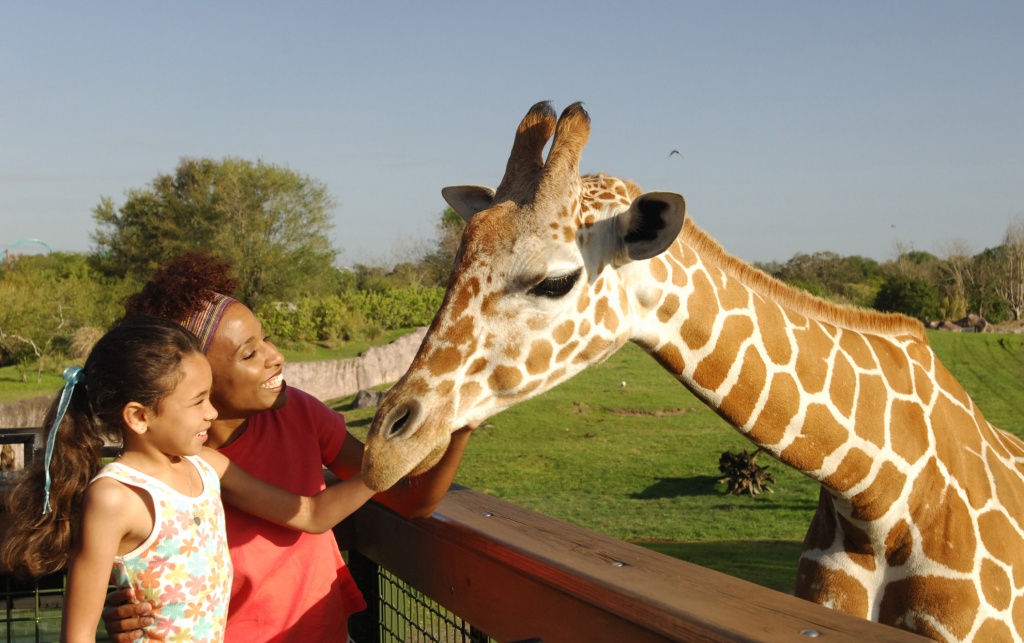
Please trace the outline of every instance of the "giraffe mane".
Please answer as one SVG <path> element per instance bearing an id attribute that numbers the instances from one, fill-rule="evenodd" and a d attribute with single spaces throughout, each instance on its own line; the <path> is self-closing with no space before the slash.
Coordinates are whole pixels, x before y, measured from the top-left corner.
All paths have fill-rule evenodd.
<path id="1" fill-rule="evenodd" d="M 687 217 L 679 238 L 698 252 L 703 260 L 716 264 L 730 275 L 738 279 L 758 294 L 800 314 L 815 320 L 831 324 L 847 330 L 885 335 L 910 335 L 927 344 L 928 340 L 922 324 L 916 319 L 897 313 L 887 313 L 829 302 L 802 290 L 790 286 L 726 252 L 719 243 Z"/>

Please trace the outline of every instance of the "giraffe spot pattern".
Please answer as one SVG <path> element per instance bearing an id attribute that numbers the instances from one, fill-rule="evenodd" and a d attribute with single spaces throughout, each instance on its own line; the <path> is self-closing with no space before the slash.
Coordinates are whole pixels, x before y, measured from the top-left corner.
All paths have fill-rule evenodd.
<path id="1" fill-rule="evenodd" d="M 572 320 L 567 320 L 556 326 L 552 333 L 552 337 L 557 344 L 563 345 L 570 340 L 575 329 L 575 322 Z"/>
<path id="2" fill-rule="evenodd" d="M 852 362 L 855 368 L 862 371 L 868 371 L 877 368 L 877 363 L 871 350 L 863 336 L 849 332 L 844 332 L 840 334 L 839 343 L 839 348 Z"/>
<path id="3" fill-rule="evenodd" d="M 811 591 L 801 596 L 826 606 L 846 613 L 863 616 L 868 614 L 869 601 L 867 589 L 854 577 L 843 570 L 827 568 L 819 564 L 802 560 L 800 566 L 804 575 L 812 579 L 811 584 Z"/>
<path id="4" fill-rule="evenodd" d="M 551 343 L 546 340 L 535 340 L 532 344 L 528 355 L 525 364 L 527 371 L 530 375 L 539 375 L 548 371 L 550 364 L 553 351 Z"/>
<path id="5" fill-rule="evenodd" d="M 858 388 L 856 418 L 879 418 L 879 421 L 858 421 L 855 425 L 854 430 L 858 437 L 869 442 L 879 448 L 885 447 L 885 425 L 883 420 L 887 408 L 888 390 L 881 376 L 874 374 L 862 374 L 858 380 Z"/>
<path id="6" fill-rule="evenodd" d="M 910 505 L 913 509 L 916 527 L 930 536 L 921 542 L 923 553 L 930 559 L 949 569 L 960 572 L 969 572 L 973 570 L 975 550 L 977 542 L 973 529 L 963 528 L 973 523 L 968 507 L 957 491 L 949 486 L 935 459 L 931 458 L 919 474 L 913 484 L 910 497 Z"/>
<path id="7" fill-rule="evenodd" d="M 463 383 L 459 388 L 459 402 L 458 413 L 459 417 L 464 417 L 466 413 L 470 410 L 480 397 L 483 392 L 483 387 L 476 381 L 470 380 Z"/>
<path id="8" fill-rule="evenodd" d="M 906 564 L 912 554 L 914 541 L 912 532 L 906 519 L 899 519 L 887 534 L 885 542 L 885 552 L 887 563 L 890 567 L 898 568 Z"/>
<path id="9" fill-rule="evenodd" d="M 462 364 L 462 354 L 460 350 L 449 346 L 433 349 L 428 355 L 427 362 L 430 373 L 434 378 L 454 372 Z"/>
<path id="10" fill-rule="evenodd" d="M 917 462 L 924 454 L 929 447 L 928 428 L 928 422 L 924 414 L 924 409 L 916 401 L 897 399 L 891 404 L 891 445 L 896 454 L 909 463 Z"/>
<path id="11" fill-rule="evenodd" d="M 971 581 L 933 576 L 912 576 L 889 583 L 885 588 L 879 611 L 879 622 L 897 626 L 906 626 L 923 635 L 938 640 L 947 640 L 946 634 L 932 625 L 927 619 L 919 618 L 913 623 L 903 623 L 904 615 L 943 615 L 942 624 L 957 640 L 962 640 L 970 633 L 980 607 L 980 600 L 975 592 Z M 952 605 L 957 606 L 953 611 L 947 608 Z"/>
<path id="12" fill-rule="evenodd" d="M 935 392 L 931 377 L 925 370 L 920 363 L 914 363 L 913 370 L 914 394 L 918 400 L 926 402 L 932 400 Z"/>
<path id="13" fill-rule="evenodd" d="M 648 269 L 655 282 L 663 283 L 668 280 L 669 272 L 664 262 L 661 258 L 656 258 L 650 261 Z"/>
<path id="14" fill-rule="evenodd" d="M 876 557 L 869 538 L 860 528 L 854 525 L 840 513 L 837 517 L 843 536 L 843 551 L 848 560 L 867 571 L 874 571 L 876 567 Z"/>
<path id="15" fill-rule="evenodd" d="M 665 323 L 674 317 L 679 309 L 680 303 L 678 296 L 674 294 L 670 294 L 665 297 L 657 311 L 657 317 L 660 322 Z"/>
<path id="16" fill-rule="evenodd" d="M 688 298 L 687 319 L 682 323 L 681 334 L 689 348 L 693 350 L 701 348 L 707 344 L 711 337 L 716 312 L 709 307 L 702 304 L 702 302 L 713 296 L 714 292 L 711 284 L 707 277 L 700 273 L 692 279 L 694 294 Z"/>
<path id="17" fill-rule="evenodd" d="M 1002 510 L 992 509 L 979 515 L 977 519 L 982 545 L 991 557 L 1013 569 L 1012 584 L 1017 591 L 1024 589 L 1024 544 L 1019 527 L 1012 522 Z"/>
<path id="18" fill-rule="evenodd" d="M 912 395 L 914 391 L 909 361 L 905 353 L 889 342 L 884 341 L 878 337 L 868 335 L 867 340 L 877 359 L 888 387 L 894 394 L 907 396 Z"/>
<path id="19" fill-rule="evenodd" d="M 862 481 L 867 476 L 873 460 L 863 450 L 856 448 L 851 448 L 833 472 L 822 481 L 829 487 L 841 492 L 846 492 Z"/>
<path id="20" fill-rule="evenodd" d="M 734 386 L 721 402 L 721 408 L 737 421 L 740 426 L 746 425 L 754 411 L 767 379 L 767 371 L 763 363 L 756 356 L 756 348 L 751 346 L 746 349 L 738 380 L 742 385 Z"/>
<path id="21" fill-rule="evenodd" d="M 726 319 L 721 332 L 720 339 L 713 352 L 708 355 L 698 363 L 693 375 L 694 380 L 703 387 L 710 390 L 718 390 L 724 380 L 729 373 L 731 365 L 735 362 L 742 345 L 753 333 L 753 322 L 747 317 L 733 316 Z"/>
<path id="22" fill-rule="evenodd" d="M 901 494 L 908 477 L 896 468 L 891 462 L 884 462 L 874 479 L 868 487 L 853 497 L 854 511 L 854 518 L 865 521 L 873 521 L 878 519 L 886 513 Z"/>
<path id="23" fill-rule="evenodd" d="M 777 373 L 772 378 L 769 390 L 768 396 L 772 403 L 770 408 L 764 409 L 757 417 L 751 429 L 751 433 L 758 435 L 764 444 L 771 445 L 779 444 L 785 435 L 785 431 L 793 419 L 800 411 L 799 388 L 793 376 L 788 373 Z"/>
<path id="24" fill-rule="evenodd" d="M 488 384 L 491 390 L 501 394 L 512 390 L 519 386 L 523 379 L 523 376 L 518 367 L 502 365 L 498 365 L 493 370 L 488 379 Z"/>
<path id="25" fill-rule="evenodd" d="M 769 359 L 776 365 L 784 365 L 789 364 L 793 356 L 793 350 L 786 329 L 783 313 L 777 304 L 765 301 L 762 297 L 754 296 L 755 317 L 764 348 Z"/>
<path id="26" fill-rule="evenodd" d="M 674 375 L 681 375 L 685 368 L 685 363 L 678 347 L 672 344 L 666 344 L 652 353 L 654 358 L 665 370 Z"/>
<path id="27" fill-rule="evenodd" d="M 578 363 L 591 363 L 595 361 L 601 356 L 605 355 L 612 344 L 610 340 L 605 339 L 601 337 L 593 337 L 586 346 L 573 360 Z"/>
<path id="28" fill-rule="evenodd" d="M 856 381 L 856 374 L 848 358 L 842 353 L 837 353 L 832 361 L 832 367 L 831 380 L 829 388 L 829 395 L 833 404 L 840 415 L 845 418 L 850 418 L 853 411 L 855 388 L 849 384 Z"/>
<path id="29" fill-rule="evenodd" d="M 825 459 L 847 441 L 846 430 L 836 421 L 831 412 L 825 405 L 815 403 L 807 406 L 803 426 L 803 431 L 782 453 L 782 457 L 804 471 L 816 471 L 821 469 Z"/>
<path id="30" fill-rule="evenodd" d="M 567 361 L 575 351 L 579 344 L 579 340 L 572 340 L 560 349 L 556 357 L 556 363 L 563 363 Z"/>
<path id="31" fill-rule="evenodd" d="M 829 347 L 834 343 L 823 331 L 819 323 L 808 321 L 805 327 L 794 329 L 794 335 L 798 344 L 803 347 L 797 355 L 796 368 L 803 390 L 807 393 L 815 393 L 823 391 L 829 370 L 829 364 L 823 356 L 830 353 Z"/>
<path id="32" fill-rule="evenodd" d="M 996 609 L 1001 611 L 1009 608 L 1013 597 L 1013 589 L 1008 575 L 1002 567 L 990 558 L 985 558 L 982 562 L 980 575 L 983 592 L 988 603 Z"/>

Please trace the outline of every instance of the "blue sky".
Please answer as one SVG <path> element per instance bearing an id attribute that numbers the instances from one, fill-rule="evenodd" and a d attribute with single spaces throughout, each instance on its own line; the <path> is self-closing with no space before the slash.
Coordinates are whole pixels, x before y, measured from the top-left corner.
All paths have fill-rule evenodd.
<path id="1" fill-rule="evenodd" d="M 121 205 L 129 189 L 144 188 L 160 173 L 172 173 L 182 157 L 238 157 L 280 165 L 323 182 L 338 204 L 332 236 L 341 264 L 389 262 L 432 238 L 446 184 L 498 184 L 519 119 L 538 100 L 551 100 L 558 111 L 578 99 L 594 120 L 581 168 L 633 179 L 645 189 L 683 193 L 691 216 L 730 252 L 748 261 L 786 260 L 798 252 L 829 251 L 886 260 L 898 245 L 942 254 L 954 240 L 977 252 L 1000 243 L 1010 220 L 1024 209 L 1024 4 L 1017 1 L 779 2 L 557 2 L 110 2 L 3 3 L 0 9 L 0 247 L 36 237 L 58 250 L 89 251 L 93 209 L 104 195 Z"/>

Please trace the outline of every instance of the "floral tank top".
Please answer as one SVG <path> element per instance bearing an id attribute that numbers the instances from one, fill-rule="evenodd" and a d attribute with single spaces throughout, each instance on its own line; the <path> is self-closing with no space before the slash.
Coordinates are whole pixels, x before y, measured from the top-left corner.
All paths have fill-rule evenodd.
<path id="1" fill-rule="evenodd" d="M 199 497 L 189 498 L 156 479 L 118 462 L 107 464 L 96 477 L 110 477 L 124 484 L 144 490 L 152 497 L 156 513 L 154 528 L 149 537 L 135 550 L 115 559 L 110 582 L 118 588 L 134 587 L 136 601 L 157 600 L 162 605 L 153 613 L 157 623 L 150 627 L 163 634 L 166 641 L 192 641 L 196 643 L 212 643 L 223 641 L 231 588 L 232 566 L 227 543 L 219 479 L 214 470 L 199 457 L 187 457 L 199 473 L 204 487 Z"/>

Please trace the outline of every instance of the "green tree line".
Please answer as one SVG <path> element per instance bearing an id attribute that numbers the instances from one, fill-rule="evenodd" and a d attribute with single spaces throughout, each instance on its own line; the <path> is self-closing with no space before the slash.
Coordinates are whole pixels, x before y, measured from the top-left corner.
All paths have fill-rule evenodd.
<path id="1" fill-rule="evenodd" d="M 361 265 L 341 268 L 329 238 L 335 202 L 321 182 L 284 167 L 232 158 L 218 160 L 183 158 L 173 174 L 161 174 L 145 187 L 130 190 L 121 206 L 103 196 L 92 212 L 96 225 L 91 252 L 10 257 L 0 265 L 0 365 L 18 365 L 24 380 L 72 357 L 81 359 L 98 336 L 123 314 L 123 300 L 138 289 L 159 265 L 188 250 L 203 249 L 231 262 L 241 285 L 236 296 L 254 310 L 274 339 L 286 347 L 312 343 L 332 348 L 347 341 L 373 339 L 386 331 L 428 324 L 440 305 L 465 223 L 450 207 L 439 214 L 435 240 L 416 255 L 389 267 Z M 1024 217 L 1018 217 L 1008 228 L 1003 244 L 973 256 L 954 245 L 944 259 L 918 250 L 901 252 L 896 260 L 884 262 L 826 252 L 798 254 L 785 263 L 758 264 L 761 269 L 786 282 L 833 301 L 903 313 L 923 319 L 957 319 L 974 312 L 993 322 L 1020 318 L 1024 308 Z"/>

